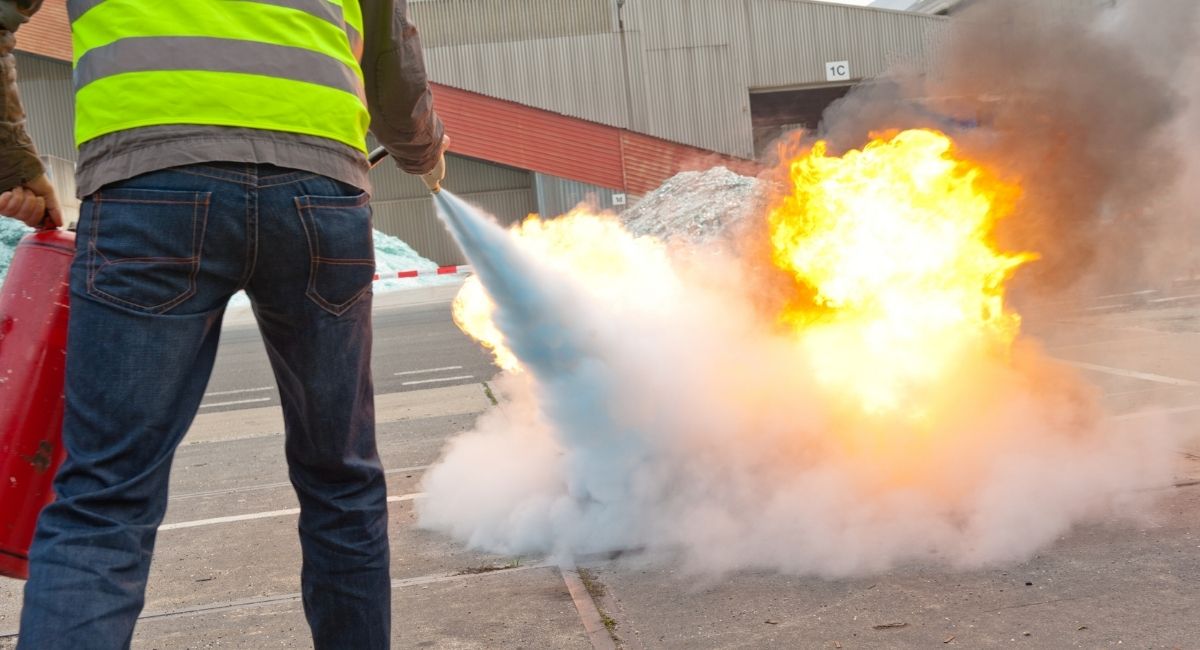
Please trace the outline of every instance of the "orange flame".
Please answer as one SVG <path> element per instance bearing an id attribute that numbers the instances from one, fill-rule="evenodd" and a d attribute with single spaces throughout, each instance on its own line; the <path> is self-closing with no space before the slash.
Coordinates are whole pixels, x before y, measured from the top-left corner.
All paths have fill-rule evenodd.
<path id="1" fill-rule="evenodd" d="M 1020 326 L 1020 317 L 1004 307 L 1004 284 L 1018 266 L 1035 256 L 998 253 L 988 241 L 996 221 L 1010 210 L 1019 190 L 991 176 L 979 166 L 955 157 L 953 143 L 946 135 L 930 130 L 912 130 L 873 140 L 863 148 L 838 157 L 828 157 L 824 141 L 790 164 L 791 192 L 774 205 L 768 215 L 774 263 L 816 294 L 813 304 L 786 309 L 780 320 L 794 327 L 813 364 L 817 379 L 835 395 L 853 395 L 866 413 L 905 412 L 913 418 L 923 417 L 922 409 L 966 361 L 982 355 L 1007 355 Z"/>
<path id="2" fill-rule="evenodd" d="M 996 221 L 1008 213 L 1020 190 L 958 156 L 948 136 L 931 130 L 911 130 L 879 138 L 840 157 L 829 156 L 824 142 L 788 164 L 791 188 L 773 204 L 767 215 L 774 263 L 810 290 L 813 300 L 788 306 L 776 318 L 789 328 L 828 398 L 866 415 L 899 415 L 916 424 L 932 416 L 955 392 L 955 378 L 985 357 L 1006 360 L 1020 327 L 1020 317 L 1004 305 L 1004 286 L 1017 267 L 1036 256 L 997 252 L 989 240 Z M 596 300 L 615 310 L 664 311 L 687 296 L 662 241 L 630 235 L 612 215 L 596 215 L 582 208 L 547 222 L 533 216 L 511 229 L 515 242 L 552 272 L 574 277 Z M 462 289 L 453 306 L 454 319 L 465 332 L 492 350 L 501 369 L 520 370 L 520 362 L 507 348 L 492 320 L 495 309 L 479 282 L 472 277 Z"/>
<path id="3" fill-rule="evenodd" d="M 504 370 L 515 371 L 520 369 L 520 361 L 504 344 L 504 337 L 493 321 L 495 307 L 483 286 L 476 276 L 468 278 L 457 294 L 452 304 L 452 317 L 458 328 L 492 352 L 497 366 Z"/>

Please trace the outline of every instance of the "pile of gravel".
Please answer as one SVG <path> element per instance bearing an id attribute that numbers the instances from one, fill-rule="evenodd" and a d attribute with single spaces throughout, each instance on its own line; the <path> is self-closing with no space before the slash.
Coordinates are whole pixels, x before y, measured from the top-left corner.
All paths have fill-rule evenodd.
<path id="1" fill-rule="evenodd" d="M 638 236 L 652 236 L 665 240 L 677 239 L 697 243 L 712 241 L 729 232 L 731 227 L 752 211 L 760 181 L 753 178 L 739 175 L 722 166 L 700 172 L 682 172 L 667 180 L 662 186 L 648 194 L 621 215 L 622 221 L 627 230 Z"/>
<path id="2" fill-rule="evenodd" d="M 6 275 L 17 245 L 21 238 L 33 230 L 17 220 L 6 217 L 0 217 L 0 283 Z"/>

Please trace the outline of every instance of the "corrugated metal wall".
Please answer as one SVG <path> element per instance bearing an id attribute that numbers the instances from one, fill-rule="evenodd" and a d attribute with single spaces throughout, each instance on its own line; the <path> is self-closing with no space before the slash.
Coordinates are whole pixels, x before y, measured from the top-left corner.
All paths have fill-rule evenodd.
<path id="1" fill-rule="evenodd" d="M 27 128 L 40 153 L 72 161 L 78 159 L 73 140 L 74 106 L 70 64 L 18 52 L 16 54 L 19 90 L 27 116 Z"/>
<path id="2" fill-rule="evenodd" d="M 620 211 L 624 206 L 614 206 L 613 196 L 620 193 L 613 190 L 575 181 L 560 178 L 544 174 L 534 174 L 534 185 L 538 214 L 545 218 L 552 218 L 566 213 L 581 204 L 587 204 L 599 210 L 609 210 Z"/>
<path id="3" fill-rule="evenodd" d="M 749 86 L 753 88 L 775 88 L 826 83 L 825 62 L 849 60 L 853 79 L 878 77 L 897 61 L 924 62 L 926 34 L 944 24 L 943 20 L 920 15 L 829 5 L 820 6 L 787 0 L 756 0 L 746 3 L 749 30 L 760 41 L 771 45 L 754 47 L 746 68 Z"/>
<path id="4" fill-rule="evenodd" d="M 521 41 L 544 38 L 548 35 L 569 36 L 611 32 L 613 0 L 408 0 L 409 17 L 420 27 L 423 43 L 426 48 L 454 45 Z"/>
<path id="5" fill-rule="evenodd" d="M 619 36 L 607 34 L 536 39 L 515 43 L 486 43 L 426 49 L 426 60 L 431 78 L 440 83 L 614 126 L 626 126 L 627 103 L 625 99 L 622 62 Z"/>
<path id="6" fill-rule="evenodd" d="M 18 85 L 26 115 L 26 128 L 34 142 L 49 177 L 54 185 L 64 211 L 64 219 L 69 223 L 77 220 L 79 203 L 75 196 L 74 161 L 78 158 L 73 139 L 74 105 L 70 64 L 29 54 L 17 52 Z"/>
<path id="7" fill-rule="evenodd" d="M 753 90 L 827 85 L 825 62 L 849 60 L 853 80 L 878 76 L 899 60 L 920 67 L 926 66 L 927 34 L 944 26 L 943 18 L 800 0 L 629 0 L 624 10 L 626 30 L 637 34 L 638 53 L 630 59 L 635 81 L 634 103 L 646 102 L 647 128 L 634 130 L 747 159 L 755 156 L 754 137 L 750 116 L 749 93 Z"/>
<path id="8" fill-rule="evenodd" d="M 64 224 L 69 225 L 78 220 L 80 201 L 76 198 L 75 161 L 53 156 L 42 155 L 40 158 L 45 166 L 47 175 L 53 184 L 63 211 Z"/>
<path id="9" fill-rule="evenodd" d="M 424 32 L 428 22 L 434 33 L 426 40 L 429 75 L 438 82 L 747 159 L 755 155 L 748 94 L 751 89 L 794 88 L 826 83 L 824 62 L 849 60 L 853 79 L 876 77 L 899 59 L 921 67 L 926 63 L 926 33 L 940 29 L 944 18 L 800 0 L 627 0 L 622 11 L 625 32 L 619 30 L 615 0 L 427 0 L 409 5 L 414 20 Z M 479 11 L 497 23 L 485 30 Z M 607 11 L 609 27 L 605 29 L 602 11 Z M 502 4 L 508 11 L 491 15 Z"/>

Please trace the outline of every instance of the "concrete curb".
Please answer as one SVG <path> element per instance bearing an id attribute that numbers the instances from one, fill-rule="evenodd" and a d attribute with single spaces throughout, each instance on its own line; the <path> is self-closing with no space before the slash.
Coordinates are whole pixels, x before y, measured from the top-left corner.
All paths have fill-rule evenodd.
<path id="1" fill-rule="evenodd" d="M 567 587 L 594 650 L 617 650 L 616 645 L 604 623 L 601 615 L 595 603 L 579 575 L 577 568 L 572 564 L 564 563 L 559 565 L 560 572 Z"/>

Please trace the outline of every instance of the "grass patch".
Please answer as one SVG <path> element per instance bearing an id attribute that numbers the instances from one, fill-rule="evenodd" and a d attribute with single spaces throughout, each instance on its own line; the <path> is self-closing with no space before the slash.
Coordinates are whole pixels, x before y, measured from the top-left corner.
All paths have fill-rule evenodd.
<path id="1" fill-rule="evenodd" d="M 582 583 L 595 604 L 603 624 L 612 639 L 621 647 L 620 639 L 616 636 L 617 621 L 602 609 L 602 602 L 606 595 L 606 590 L 593 571 L 583 568 L 578 568 L 577 572 Z"/>
<path id="2" fill-rule="evenodd" d="M 482 383 L 485 395 L 492 404 L 494 406 L 499 406 L 499 403 L 492 390 L 487 382 Z"/>
<path id="3" fill-rule="evenodd" d="M 455 575 L 475 575 L 487 573 L 514 569 L 519 567 L 521 563 L 520 558 L 516 558 L 505 564 L 482 565 L 474 567 L 468 567 L 454 574 Z"/>
<path id="4" fill-rule="evenodd" d="M 594 572 L 588 569 L 582 568 L 578 568 L 577 572 L 585 588 L 594 601 L 603 598 L 606 594 L 604 585 L 598 581 Z"/>

